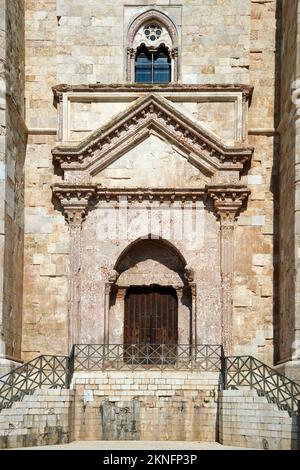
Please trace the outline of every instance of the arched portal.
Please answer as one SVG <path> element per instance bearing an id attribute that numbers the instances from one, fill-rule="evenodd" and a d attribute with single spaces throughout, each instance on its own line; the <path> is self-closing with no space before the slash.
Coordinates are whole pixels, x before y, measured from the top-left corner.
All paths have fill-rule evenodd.
<path id="1" fill-rule="evenodd" d="M 192 287 L 191 279 L 187 275 L 186 262 L 178 250 L 169 242 L 156 239 L 141 239 L 130 245 L 119 257 L 115 265 L 116 275 L 114 282 L 111 287 L 108 318 L 109 316 L 109 332 L 108 339 L 110 343 L 130 345 L 143 344 L 172 345 L 192 343 L 196 331 L 195 322 L 195 312 L 193 312 Z"/>

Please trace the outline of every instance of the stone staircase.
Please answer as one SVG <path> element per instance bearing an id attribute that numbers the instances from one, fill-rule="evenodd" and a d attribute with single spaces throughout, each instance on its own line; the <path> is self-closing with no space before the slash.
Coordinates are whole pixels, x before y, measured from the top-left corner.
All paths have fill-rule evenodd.
<path id="1" fill-rule="evenodd" d="M 241 387 L 237 390 L 221 390 L 219 393 L 219 443 L 226 445 L 260 449 L 281 450 L 298 449 L 298 415 L 290 415 L 286 410 L 279 410 L 277 405 L 268 401 L 266 397 L 258 395 L 257 391 L 251 390 L 247 387 Z"/>
<path id="2" fill-rule="evenodd" d="M 158 362 L 146 362 L 147 356 L 140 363 L 136 362 L 136 356 L 129 356 L 131 349 L 124 354 L 123 346 L 79 345 L 70 357 L 40 356 L 0 378 L 0 448 L 10 448 L 28 446 L 66 443 L 73 440 L 142 440 L 195 441 L 220 442 L 226 445 L 251 448 L 270 449 L 293 449 L 299 447 L 299 426 L 298 401 L 300 397 L 300 386 L 251 356 L 225 358 L 219 353 L 220 346 L 198 345 L 191 355 L 189 346 L 178 346 L 179 356 L 170 357 L 170 351 Z M 155 347 L 156 360 L 159 348 Z"/>
<path id="3" fill-rule="evenodd" d="M 4 409 L 0 412 L 0 449 L 24 447 L 54 444 L 60 444 L 69 442 L 70 436 L 70 428 L 69 424 L 71 403 L 73 398 L 73 391 L 66 389 L 51 389 L 43 388 L 35 390 L 33 394 L 25 396 L 22 401 L 14 402 L 10 408 Z"/>

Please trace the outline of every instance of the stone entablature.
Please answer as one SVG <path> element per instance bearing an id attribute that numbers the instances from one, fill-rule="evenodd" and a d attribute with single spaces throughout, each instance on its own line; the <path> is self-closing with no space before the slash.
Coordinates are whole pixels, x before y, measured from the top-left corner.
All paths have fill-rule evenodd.
<path id="1" fill-rule="evenodd" d="M 182 113 L 187 108 L 189 118 L 196 114 L 196 122 L 203 119 L 212 117 L 216 121 L 220 121 L 219 131 L 223 128 L 228 128 L 227 133 L 230 129 L 230 142 L 235 143 L 247 141 L 247 115 L 248 103 L 252 98 L 253 87 L 246 85 L 195 85 L 177 84 L 155 85 L 131 84 L 116 84 L 108 85 L 98 84 L 69 86 L 63 84 L 53 87 L 54 98 L 58 108 L 58 141 L 65 143 L 81 140 L 96 129 L 95 124 L 99 122 L 98 127 L 115 118 L 116 112 L 125 110 L 132 102 L 151 93 L 162 97 L 180 107 Z M 76 123 L 76 117 L 81 115 L 81 106 L 85 107 L 84 114 L 89 109 L 90 120 L 84 126 L 82 120 Z M 203 106 L 216 107 L 215 112 L 212 107 L 207 109 L 202 117 L 197 116 L 197 109 L 199 105 Z M 218 117 L 219 107 L 226 116 L 225 122 L 222 115 Z M 111 105 L 112 111 L 108 110 Z"/>
<path id="2" fill-rule="evenodd" d="M 151 93 L 134 102 L 128 109 L 114 117 L 110 122 L 88 136 L 78 144 L 60 144 L 52 151 L 54 158 L 65 172 L 65 179 L 79 181 L 79 170 L 84 181 L 88 175 L 93 176 L 149 136 L 153 132 L 157 133 L 178 147 L 187 154 L 189 159 L 206 174 L 213 175 L 218 171 L 230 171 L 232 175 L 236 172 L 237 174 L 233 176 L 233 181 L 237 182 L 239 173 L 243 168 L 244 164 L 250 159 L 253 152 L 252 148 L 245 145 L 226 146 L 219 138 L 181 113 L 164 98 L 158 95 Z"/>

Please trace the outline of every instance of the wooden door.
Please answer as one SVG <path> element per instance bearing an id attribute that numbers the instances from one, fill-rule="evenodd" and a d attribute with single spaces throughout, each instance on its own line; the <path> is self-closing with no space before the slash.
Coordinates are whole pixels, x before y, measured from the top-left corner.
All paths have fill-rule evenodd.
<path id="1" fill-rule="evenodd" d="M 128 289 L 125 299 L 124 336 L 124 344 L 177 344 L 178 338 L 178 305 L 177 296 L 175 290 L 171 288 L 155 286 L 149 287 L 132 287 Z"/>

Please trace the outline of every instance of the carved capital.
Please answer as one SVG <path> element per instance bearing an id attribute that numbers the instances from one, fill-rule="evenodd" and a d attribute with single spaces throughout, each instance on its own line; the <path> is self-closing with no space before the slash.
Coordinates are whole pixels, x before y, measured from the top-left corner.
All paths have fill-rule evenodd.
<path id="1" fill-rule="evenodd" d="M 81 225 L 85 218 L 85 210 L 73 209 L 68 209 L 68 208 L 64 210 L 64 215 L 66 220 L 70 226 L 81 226 Z"/>
<path id="2" fill-rule="evenodd" d="M 190 283 L 194 281 L 195 273 L 194 269 L 190 266 L 186 266 L 184 270 L 184 276 L 186 280 Z"/>
<path id="3" fill-rule="evenodd" d="M 171 51 L 171 57 L 174 59 L 178 57 L 178 48 L 173 48 Z"/>
<path id="4" fill-rule="evenodd" d="M 95 194 L 95 188 L 92 186 L 83 186 L 57 185 L 52 188 L 54 196 L 58 199 L 62 207 L 64 215 L 67 221 L 71 225 L 76 226 L 80 225 L 85 218 L 91 197 Z"/>
<path id="5" fill-rule="evenodd" d="M 129 58 L 133 58 L 135 57 L 136 49 L 131 47 L 128 47 L 127 50 L 127 54 Z"/>
<path id="6" fill-rule="evenodd" d="M 251 191 L 246 186 L 240 185 L 210 185 L 206 187 L 207 194 L 213 201 L 216 212 L 220 219 L 222 226 L 231 226 L 234 222 L 240 211 L 244 203 L 247 199 Z"/>

